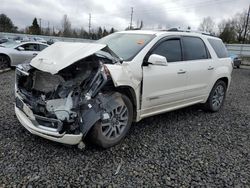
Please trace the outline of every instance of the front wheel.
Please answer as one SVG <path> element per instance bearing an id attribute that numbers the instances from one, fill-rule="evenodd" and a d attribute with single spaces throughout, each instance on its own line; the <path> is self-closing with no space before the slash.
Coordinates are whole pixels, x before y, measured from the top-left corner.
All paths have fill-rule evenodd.
<path id="1" fill-rule="evenodd" d="M 123 139 L 129 130 L 132 122 L 133 114 L 133 107 L 131 102 L 127 96 L 123 95 L 122 96 L 122 102 L 116 108 L 111 110 L 109 113 L 110 118 L 109 121 L 105 122 L 99 121 L 95 124 L 90 133 L 90 138 L 93 143 L 104 148 L 108 148 L 117 144 Z"/>
<path id="2" fill-rule="evenodd" d="M 8 56 L 4 55 L 0 55 L 0 70 L 5 69 L 10 67 L 10 60 Z"/>
<path id="3" fill-rule="evenodd" d="M 223 105 L 226 94 L 226 89 L 227 87 L 225 82 L 221 80 L 220 80 L 216 82 L 210 93 L 209 97 L 204 105 L 205 110 L 207 110 L 213 112 L 217 112 L 222 106 Z"/>

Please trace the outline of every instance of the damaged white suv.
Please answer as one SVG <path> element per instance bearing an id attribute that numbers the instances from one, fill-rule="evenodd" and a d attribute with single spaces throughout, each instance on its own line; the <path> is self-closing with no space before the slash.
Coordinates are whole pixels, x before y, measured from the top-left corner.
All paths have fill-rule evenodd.
<path id="1" fill-rule="evenodd" d="M 143 118 L 199 103 L 203 103 L 206 109 L 214 112 L 218 111 L 222 105 L 231 79 L 232 65 L 231 59 L 228 57 L 226 48 L 220 39 L 200 33 L 179 31 L 125 31 L 112 34 L 94 43 L 70 43 L 58 42 L 47 48 L 39 54 L 28 64 L 19 65 L 16 70 L 16 79 L 15 90 L 16 100 L 15 109 L 16 115 L 23 126 L 33 134 L 61 143 L 73 145 L 78 144 L 82 146 L 85 140 L 89 140 L 104 148 L 110 147 L 121 141 L 129 130 L 132 122 L 137 122 Z"/>

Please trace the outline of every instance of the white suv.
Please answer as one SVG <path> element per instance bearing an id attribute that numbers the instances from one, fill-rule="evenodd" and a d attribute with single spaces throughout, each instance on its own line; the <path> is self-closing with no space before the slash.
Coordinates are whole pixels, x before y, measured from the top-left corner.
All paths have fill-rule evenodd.
<path id="1" fill-rule="evenodd" d="M 192 105 L 202 103 L 205 109 L 214 112 L 218 111 L 222 105 L 231 80 L 232 62 L 222 41 L 218 38 L 200 33 L 180 31 L 125 31 L 112 34 L 94 43 L 70 43 L 58 42 L 47 48 L 39 54 L 28 64 L 24 64 L 17 67 L 15 88 L 16 102 L 15 108 L 16 116 L 24 127 L 34 134 L 60 143 L 83 146 L 83 141 L 89 140 L 100 146 L 105 148 L 113 146 L 122 140 L 128 131 L 132 122 L 138 122 L 143 118 Z"/>

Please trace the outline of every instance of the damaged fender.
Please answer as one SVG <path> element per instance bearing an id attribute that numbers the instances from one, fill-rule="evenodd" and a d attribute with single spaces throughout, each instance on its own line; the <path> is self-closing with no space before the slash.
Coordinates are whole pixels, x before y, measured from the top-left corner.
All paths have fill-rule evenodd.
<path id="1" fill-rule="evenodd" d="M 86 108 L 88 108 L 88 110 L 83 110 L 81 114 L 80 115 L 80 129 L 83 134 L 83 136 L 86 136 L 89 130 L 94 126 L 97 121 L 102 120 L 109 120 L 109 116 L 108 113 L 119 106 L 122 102 L 124 104 L 120 93 L 114 92 L 116 93 L 102 94 L 96 96 L 96 98 L 87 104 L 86 103 Z"/>

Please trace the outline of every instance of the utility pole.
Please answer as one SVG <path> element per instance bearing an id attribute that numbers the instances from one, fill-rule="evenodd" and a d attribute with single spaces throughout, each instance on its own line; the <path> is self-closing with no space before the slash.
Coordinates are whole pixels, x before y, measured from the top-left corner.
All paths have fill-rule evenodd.
<path id="1" fill-rule="evenodd" d="M 40 31 L 40 34 L 42 34 L 41 21 L 43 19 L 39 18 Z"/>
<path id="2" fill-rule="evenodd" d="M 48 35 L 50 35 L 50 24 L 48 20 Z"/>
<path id="3" fill-rule="evenodd" d="M 91 30 L 91 13 L 89 13 L 89 36 L 91 39 L 91 34 L 90 36 Z"/>
<path id="4" fill-rule="evenodd" d="M 247 30 L 249 18 L 250 10 L 250 4 L 249 7 L 247 15 L 247 20 L 246 21 L 244 34 L 243 39 L 243 45 L 245 42 L 246 32 Z"/>
<path id="5" fill-rule="evenodd" d="M 131 13 L 130 26 L 129 28 L 132 29 L 132 25 L 133 17 L 133 7 L 131 7 Z"/>

